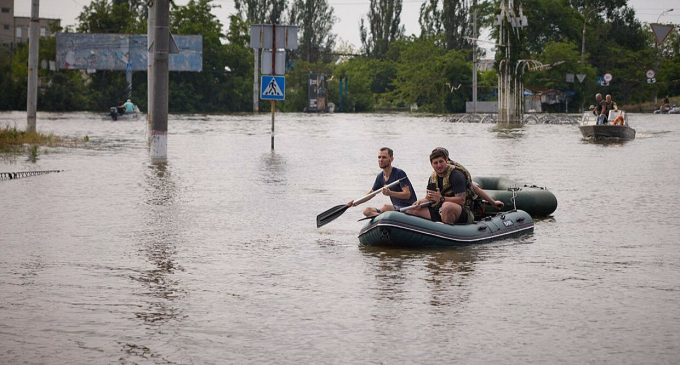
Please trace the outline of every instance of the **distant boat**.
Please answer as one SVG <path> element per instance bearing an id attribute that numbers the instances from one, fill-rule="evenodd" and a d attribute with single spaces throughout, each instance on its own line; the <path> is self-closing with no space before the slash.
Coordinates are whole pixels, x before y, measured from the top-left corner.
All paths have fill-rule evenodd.
<path id="1" fill-rule="evenodd" d="M 121 120 L 138 120 L 140 112 L 139 108 L 135 105 L 135 110 L 132 112 L 125 112 L 125 109 L 120 107 L 110 107 L 109 114 L 110 118 L 114 121 Z"/>
<path id="2" fill-rule="evenodd" d="M 680 114 L 680 107 L 676 106 L 665 106 L 654 111 L 654 114 Z"/>
<path id="3" fill-rule="evenodd" d="M 604 124 L 598 124 L 597 116 L 590 112 L 584 112 L 579 128 L 584 138 L 596 140 L 631 140 L 635 138 L 636 131 L 629 126 L 628 119 L 624 111 L 618 110 L 612 110 L 609 114 L 608 122 Z M 623 124 L 619 125 L 613 124 L 612 123 L 619 115 L 623 120 Z"/>

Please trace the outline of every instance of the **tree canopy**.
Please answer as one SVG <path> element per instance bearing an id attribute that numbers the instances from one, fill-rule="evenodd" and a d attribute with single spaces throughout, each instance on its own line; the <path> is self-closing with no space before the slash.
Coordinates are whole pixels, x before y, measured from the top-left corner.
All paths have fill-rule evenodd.
<path id="1" fill-rule="evenodd" d="M 462 112 L 472 93 L 472 6 L 470 0 L 420 0 L 419 34 L 406 36 L 401 22 L 402 0 L 371 0 L 359 27 L 362 50 L 358 52 L 346 42 L 339 42 L 333 30 L 336 22 L 335 11 L 328 0 L 234 0 L 236 12 L 224 20 L 214 16 L 215 0 L 191 0 L 184 6 L 171 5 L 170 26 L 172 34 L 200 34 L 203 39 L 203 70 L 199 72 L 170 72 L 170 107 L 172 112 L 213 113 L 252 111 L 254 51 L 249 48 L 250 26 L 257 23 L 295 24 L 299 26 L 299 50 L 288 52 L 286 100 L 278 105 L 285 111 L 302 111 L 307 104 L 307 80 L 310 74 L 326 74 L 329 101 L 337 100 L 343 79 L 343 111 L 364 111 L 405 108 L 415 103 L 422 110 L 434 112 Z M 641 23 L 625 0 L 525 0 L 520 3 L 529 27 L 522 29 L 521 46 L 514 50 L 519 57 L 557 65 L 549 70 L 524 73 L 524 86 L 535 91 L 557 89 L 571 95 L 570 110 L 575 112 L 588 95 L 600 92 L 612 93 L 619 104 L 644 102 L 668 95 L 680 95 L 680 35 L 674 30 L 665 42 L 657 47 L 649 25 Z M 41 68 L 38 107 L 42 110 L 81 110 L 104 111 L 128 94 L 124 72 L 98 70 L 92 74 L 70 70 L 55 71 Z M 142 0 L 93 0 L 79 13 L 76 31 L 86 33 L 112 33 L 145 34 L 147 21 L 147 2 Z M 18 44 L 15 48 L 0 47 L 0 87 L 7 92 L 0 93 L 0 110 L 25 109 L 28 44 Z M 478 0 L 479 27 L 490 33 L 496 43 L 502 44 L 494 22 L 499 12 L 499 0 Z M 498 74 L 493 70 L 479 71 L 480 100 L 494 100 Z M 146 72 L 134 72 L 132 93 L 136 102 L 146 110 Z M 54 38 L 41 38 L 40 61 L 54 60 L 56 51 Z M 648 83 L 645 73 L 649 69 L 656 70 L 656 84 Z M 606 72 L 614 76 L 607 87 L 597 82 Z M 575 74 L 586 76 L 582 84 L 566 76 Z M 496 47 L 497 59 L 504 53 L 503 46 Z"/>

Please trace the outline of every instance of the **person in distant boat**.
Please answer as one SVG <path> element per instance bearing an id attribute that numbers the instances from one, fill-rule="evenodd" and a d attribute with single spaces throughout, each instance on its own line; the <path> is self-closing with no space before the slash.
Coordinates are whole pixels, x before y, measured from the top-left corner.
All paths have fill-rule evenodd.
<path id="1" fill-rule="evenodd" d="M 442 222 L 448 224 L 468 224 L 474 222 L 473 206 L 475 198 L 479 196 L 499 208 L 503 206 L 502 202 L 493 199 L 473 182 L 469 172 L 461 165 L 450 160 L 447 149 L 439 147 L 433 150 L 430 155 L 430 162 L 434 171 L 428 181 L 426 198 L 420 200 L 415 204 L 432 203 L 428 206 L 411 209 L 407 213 L 425 218 L 437 222 Z"/>
<path id="2" fill-rule="evenodd" d="M 392 149 L 387 147 L 381 147 L 378 153 L 378 164 L 382 171 L 378 173 L 375 180 L 371 191 L 375 191 L 382 188 L 382 194 L 390 197 L 392 204 L 386 204 L 379 208 L 368 207 L 364 209 L 363 214 L 367 217 L 376 216 L 385 211 L 395 210 L 412 205 L 417 200 L 415 192 L 411 183 L 404 171 L 391 165 L 394 159 L 394 154 Z M 402 178 L 404 178 L 400 183 L 390 188 L 384 186 Z M 348 206 L 355 206 L 354 201 L 349 201 Z"/>
<path id="3" fill-rule="evenodd" d="M 613 110 L 613 111 L 618 112 L 619 108 L 614 100 L 612 100 L 612 96 L 608 93 L 604 98 L 604 103 L 603 101 L 604 107 L 603 107 L 605 118 L 606 118 L 604 122 L 606 124 L 609 120 L 609 112 Z M 612 124 L 619 125 L 623 125 L 623 118 L 622 113 L 617 113 L 616 117 L 611 121 Z"/>
<path id="4" fill-rule="evenodd" d="M 618 107 L 616 103 L 612 100 L 612 96 L 609 94 L 608 93 L 605 97 L 604 105 L 606 109 L 606 114 L 604 115 L 608 115 L 610 110 L 611 111 L 614 110 L 614 111 L 618 111 Z"/>
<path id="5" fill-rule="evenodd" d="M 667 96 L 663 99 L 663 103 L 661 107 L 660 106 L 660 111 L 663 113 L 667 113 L 671 108 L 670 99 L 669 101 L 669 96 Z"/>
<path id="6" fill-rule="evenodd" d="M 598 93 L 594 95 L 596 100 L 594 106 L 591 106 L 593 114 L 597 116 L 598 116 L 601 114 L 602 102 L 603 102 L 602 95 L 601 93 Z"/>
<path id="7" fill-rule="evenodd" d="M 125 108 L 124 103 L 125 102 L 121 101 L 116 105 L 116 110 L 118 114 L 123 114 L 125 112 Z"/>
<path id="8" fill-rule="evenodd" d="M 605 100 L 603 100 L 602 95 L 601 93 L 597 93 L 595 96 L 596 101 L 594 106 L 593 113 L 597 116 L 597 120 L 596 124 L 605 124 L 607 121 L 607 115 L 605 112 L 606 107 Z"/>
<path id="9" fill-rule="evenodd" d="M 131 99 L 127 99 L 127 101 L 122 105 L 125 109 L 125 113 L 133 113 L 135 110 L 135 103 L 134 105 L 131 101 Z"/>

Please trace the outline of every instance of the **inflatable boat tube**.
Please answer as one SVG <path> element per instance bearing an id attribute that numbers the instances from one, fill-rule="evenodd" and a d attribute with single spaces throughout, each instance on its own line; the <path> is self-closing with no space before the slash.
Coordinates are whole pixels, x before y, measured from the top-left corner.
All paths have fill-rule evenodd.
<path id="1" fill-rule="evenodd" d="M 367 245 L 397 247 L 408 247 L 412 248 L 438 246 L 461 246 L 486 242 L 533 232 L 534 224 L 530 215 L 522 210 L 499 213 L 485 218 L 472 224 L 450 225 L 395 211 L 387 211 L 371 219 L 361 230 L 358 237 L 361 244 Z"/>
<path id="2" fill-rule="evenodd" d="M 554 194 L 545 188 L 534 185 L 520 184 L 510 179 L 502 177 L 474 177 L 473 180 L 493 198 L 504 202 L 504 210 L 516 209 L 525 211 L 533 217 L 546 217 L 553 213 L 557 207 L 557 200 Z M 484 210 L 485 214 L 494 214 L 499 211 L 489 204 L 484 204 Z M 513 192 L 514 196 L 515 204 L 513 204 Z"/>

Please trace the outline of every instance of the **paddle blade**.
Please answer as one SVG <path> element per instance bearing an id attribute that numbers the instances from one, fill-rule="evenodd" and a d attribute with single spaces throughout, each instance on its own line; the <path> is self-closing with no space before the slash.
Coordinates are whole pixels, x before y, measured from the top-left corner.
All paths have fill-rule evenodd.
<path id="1" fill-rule="evenodd" d="M 339 205 L 332 208 L 322 213 L 317 216 L 317 228 L 327 224 L 334 220 L 343 214 L 350 206 L 346 205 Z"/>

